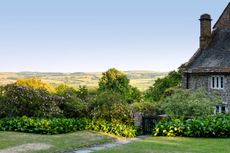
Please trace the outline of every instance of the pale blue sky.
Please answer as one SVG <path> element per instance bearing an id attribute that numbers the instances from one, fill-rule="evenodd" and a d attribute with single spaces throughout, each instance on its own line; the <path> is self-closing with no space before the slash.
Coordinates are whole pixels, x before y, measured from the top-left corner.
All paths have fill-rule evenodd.
<path id="1" fill-rule="evenodd" d="M 204 0 L 192 0 L 188 1 L 182 0 L 157 0 L 55 0 L 0 0 L 0 71 L 38 71 L 67 72 L 90 71 L 104 71 L 109 68 L 115 67 L 121 70 L 148 70 L 167 71 L 175 69 L 190 58 L 197 49 L 199 44 L 199 16 L 204 13 L 210 13 L 214 23 L 228 3 L 228 0 L 220 0 L 216 1 Z"/>

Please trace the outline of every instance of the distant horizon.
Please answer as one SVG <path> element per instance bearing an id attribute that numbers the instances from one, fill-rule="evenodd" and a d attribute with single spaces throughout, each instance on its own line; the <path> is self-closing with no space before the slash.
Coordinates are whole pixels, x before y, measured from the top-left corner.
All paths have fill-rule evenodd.
<path id="1" fill-rule="evenodd" d="M 7 71 L 9 72 L 4 71 L 0 71 L 0 73 L 28 73 L 26 72 L 31 73 L 99 73 L 107 71 L 108 69 L 104 71 L 75 71 L 71 72 L 59 71 Z M 136 72 L 134 71 L 141 72 L 152 72 L 167 73 L 171 71 L 165 71 L 149 70 L 124 70 L 116 69 L 123 72 L 127 72 L 131 71 Z M 173 69 L 172 71 L 174 71 Z"/>
<path id="2" fill-rule="evenodd" d="M 118 0 L 114 1 L 100 0 L 86 0 L 82 1 L 70 0 L 66 1 L 60 0 L 41 0 L 37 1 L 23 0 L 11 0 L 9 1 L 0 1 L 0 72 L 19 72 L 23 71 L 48 72 L 102 72 L 112 67 L 122 70 L 151 70 L 165 72 L 173 71 L 181 65 L 189 60 L 199 47 L 200 25 L 199 21 L 200 15 L 207 13 L 211 15 L 213 26 L 230 0 L 215 1 L 205 0 L 182 1 L 182 0 L 167 1 L 135 0 Z"/>

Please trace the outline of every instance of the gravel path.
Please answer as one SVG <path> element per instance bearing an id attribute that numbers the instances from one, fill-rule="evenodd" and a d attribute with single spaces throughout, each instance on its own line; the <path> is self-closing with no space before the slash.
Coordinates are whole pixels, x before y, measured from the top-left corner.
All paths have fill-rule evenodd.
<path id="1" fill-rule="evenodd" d="M 45 150 L 50 148 L 52 146 L 44 143 L 30 143 L 28 144 L 21 145 L 13 147 L 12 147 L 5 149 L 0 149 L 0 153 L 25 153 L 29 151 Z"/>
<path id="2" fill-rule="evenodd" d="M 79 150 L 71 151 L 73 152 L 67 152 L 70 153 L 90 153 L 95 151 L 102 150 L 108 148 L 110 148 L 118 146 L 125 144 L 127 144 L 137 140 L 143 139 L 149 136 L 139 136 L 134 138 L 123 140 L 118 140 L 114 142 L 102 144 L 101 145 L 97 145 L 87 148 L 83 148 Z"/>

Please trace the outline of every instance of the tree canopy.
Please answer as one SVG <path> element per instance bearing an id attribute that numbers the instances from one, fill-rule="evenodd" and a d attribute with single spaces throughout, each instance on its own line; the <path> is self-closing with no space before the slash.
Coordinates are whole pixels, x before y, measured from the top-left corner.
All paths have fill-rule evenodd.
<path id="1" fill-rule="evenodd" d="M 129 103 L 133 103 L 135 101 L 139 101 L 141 98 L 141 93 L 137 88 L 133 87 L 129 84 L 129 80 L 125 73 L 122 72 L 114 68 L 112 68 L 106 71 L 107 72 L 102 73 L 102 76 L 99 81 L 99 92 L 105 92 L 112 91 L 121 94 L 124 99 Z"/>
<path id="2" fill-rule="evenodd" d="M 129 88 L 129 80 L 126 75 L 122 72 L 117 70 L 118 69 L 112 68 L 106 71 L 107 72 L 102 73 L 102 76 L 99 81 L 99 91 L 103 91 L 110 90 L 117 92 L 122 93 L 126 92 Z"/>
<path id="3" fill-rule="evenodd" d="M 34 78 L 22 78 L 17 80 L 16 83 L 16 84 L 21 86 L 28 87 L 35 89 L 39 89 L 48 90 L 46 91 L 53 93 L 51 92 L 55 92 L 55 88 L 51 85 L 42 81 L 41 79 L 33 77 Z"/>
<path id="4" fill-rule="evenodd" d="M 181 72 L 182 71 L 171 71 L 168 75 L 162 78 L 158 78 L 151 87 L 147 90 L 145 94 L 145 98 L 151 101 L 159 101 L 164 94 L 167 89 L 178 86 L 181 82 L 182 77 Z"/>

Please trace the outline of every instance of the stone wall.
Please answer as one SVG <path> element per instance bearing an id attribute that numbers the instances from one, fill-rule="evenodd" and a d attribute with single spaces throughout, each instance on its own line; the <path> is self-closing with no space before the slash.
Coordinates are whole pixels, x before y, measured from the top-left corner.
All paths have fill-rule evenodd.
<path id="1" fill-rule="evenodd" d="M 204 74 L 189 74 L 188 84 L 188 88 L 190 89 L 194 89 L 192 90 L 199 88 L 209 89 L 209 82 L 208 77 L 209 79 L 208 75 Z"/>
<path id="2" fill-rule="evenodd" d="M 134 125 L 138 127 L 142 126 L 142 114 L 140 112 L 136 112 L 135 114 L 134 112 Z"/>
<path id="3" fill-rule="evenodd" d="M 230 74 L 226 75 L 227 74 L 217 74 L 224 76 L 224 89 L 211 89 L 211 80 L 213 75 L 211 74 L 189 74 L 188 84 L 188 88 L 194 90 L 198 88 L 203 88 L 209 91 L 214 91 L 214 90 L 220 93 L 222 97 L 222 101 L 223 105 L 227 106 L 227 110 L 230 111 Z M 184 83 L 182 84 L 186 85 L 187 84 L 186 79 L 184 79 Z"/>

